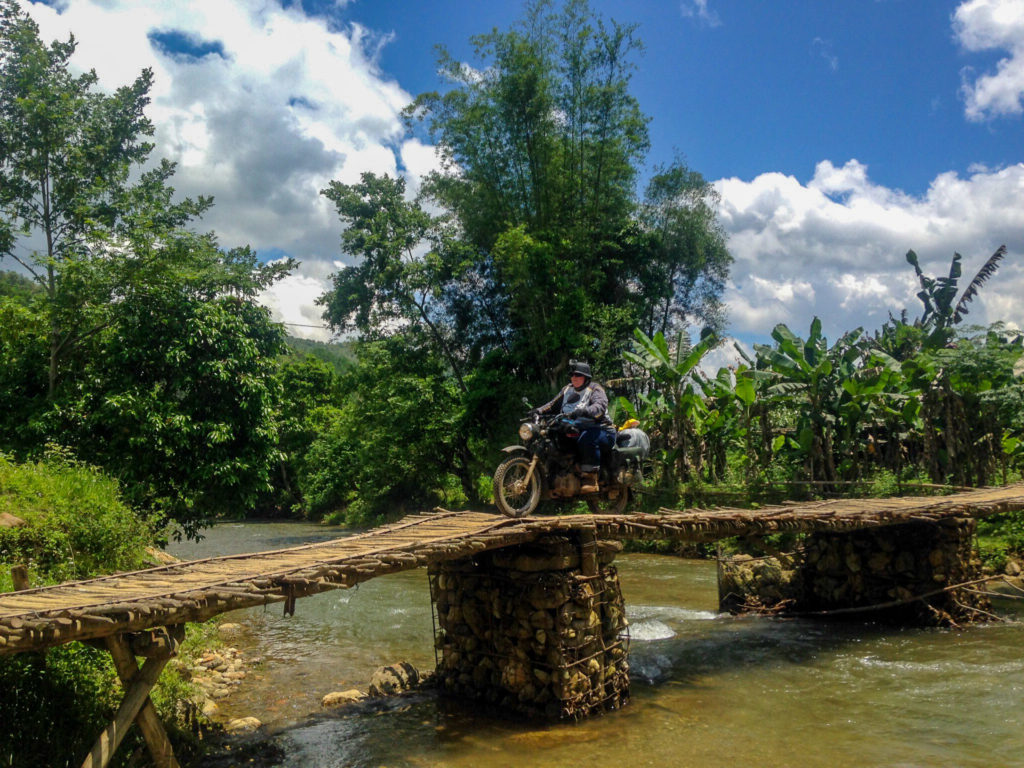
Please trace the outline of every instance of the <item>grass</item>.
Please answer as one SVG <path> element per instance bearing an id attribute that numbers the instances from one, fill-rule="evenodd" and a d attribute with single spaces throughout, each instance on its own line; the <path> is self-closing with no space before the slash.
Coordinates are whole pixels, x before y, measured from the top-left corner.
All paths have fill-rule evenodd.
<path id="1" fill-rule="evenodd" d="M 11 566 L 26 564 L 33 587 L 117 571 L 138 569 L 147 565 L 146 548 L 154 543 L 155 531 L 152 520 L 135 512 L 122 501 L 118 483 L 98 470 L 78 462 L 61 450 L 54 450 L 43 461 L 19 464 L 0 453 L 0 509 L 25 521 L 25 526 L 0 529 L 0 591 L 12 590 Z M 24 653 L 0 658 L 0 768 L 78 765 L 103 727 L 110 721 L 123 693 L 108 653 L 81 643 L 70 643 L 42 653 Z M 188 663 L 180 662 L 165 668 L 152 698 L 180 757 L 195 754 L 201 717 L 191 702 L 197 692 L 182 671 Z M 216 642 L 216 625 L 190 625 L 179 658 L 188 659 Z M 113 765 L 126 765 L 142 743 L 133 728 Z"/>

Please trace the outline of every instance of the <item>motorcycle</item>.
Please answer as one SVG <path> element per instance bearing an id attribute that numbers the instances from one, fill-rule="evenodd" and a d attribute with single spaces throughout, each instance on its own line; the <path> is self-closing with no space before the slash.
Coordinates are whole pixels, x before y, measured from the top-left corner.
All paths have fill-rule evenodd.
<path id="1" fill-rule="evenodd" d="M 622 513 L 632 492 L 642 481 L 642 463 L 649 453 L 650 446 L 648 435 L 638 428 L 626 428 L 618 432 L 612 450 L 602 452 L 598 493 L 581 494 L 581 472 L 577 463 L 576 441 L 581 431 L 579 425 L 563 414 L 545 415 L 533 413 L 521 422 L 518 433 L 523 444 L 507 446 L 501 450 L 510 455 L 497 468 L 493 477 L 494 500 L 499 511 L 506 516 L 516 518 L 531 514 L 543 500 L 585 499 L 592 513 Z"/>

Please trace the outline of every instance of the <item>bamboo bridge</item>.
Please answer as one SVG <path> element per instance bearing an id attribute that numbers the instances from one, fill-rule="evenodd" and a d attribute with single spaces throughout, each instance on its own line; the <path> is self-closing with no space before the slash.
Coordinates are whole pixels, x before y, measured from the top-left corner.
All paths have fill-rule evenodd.
<path id="1" fill-rule="evenodd" d="M 74 641 L 98 644 L 110 651 L 127 693 L 115 720 L 104 733 L 83 766 L 105 766 L 130 723 L 138 721 L 157 766 L 177 766 L 148 696 L 161 670 L 181 640 L 186 622 L 200 622 L 231 610 L 281 602 L 287 615 L 294 612 L 297 599 L 329 590 L 350 588 L 375 577 L 420 567 L 436 568 L 553 536 L 564 535 L 579 543 L 584 574 L 594 577 L 596 542 L 644 539 L 709 542 L 736 536 L 758 537 L 781 532 L 837 534 L 918 523 L 937 524 L 1024 509 L 1024 483 L 1012 486 L 976 490 L 942 497 L 841 500 L 787 504 L 754 510 L 730 509 L 676 511 L 667 509 L 651 514 L 597 514 L 511 519 L 488 513 L 439 510 L 348 537 L 275 551 L 209 558 L 63 584 L 0 594 L 0 655 L 39 650 Z M 148 658 L 140 670 L 133 656 Z"/>

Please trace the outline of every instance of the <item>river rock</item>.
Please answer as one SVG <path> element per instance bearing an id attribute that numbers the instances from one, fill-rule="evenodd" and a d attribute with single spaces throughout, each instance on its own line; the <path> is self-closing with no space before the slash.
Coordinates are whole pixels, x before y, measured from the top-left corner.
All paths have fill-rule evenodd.
<path id="1" fill-rule="evenodd" d="M 401 662 L 397 664 L 379 667 L 372 676 L 369 688 L 369 695 L 378 697 L 397 694 L 411 689 L 417 685 L 420 679 L 419 671 L 412 665 L 407 662 Z"/>
<path id="2" fill-rule="evenodd" d="M 217 629 L 219 636 L 224 639 L 236 637 L 242 632 L 242 627 L 239 623 L 226 622 L 219 625 Z"/>
<path id="3" fill-rule="evenodd" d="M 150 546 L 146 548 L 145 551 L 147 555 L 151 560 L 159 565 L 170 565 L 179 563 L 182 561 L 174 556 L 158 548 Z"/>
<path id="4" fill-rule="evenodd" d="M 262 727 L 262 722 L 254 716 L 232 719 L 226 724 L 225 728 L 228 733 L 241 733 L 252 732 Z"/>
<path id="5" fill-rule="evenodd" d="M 346 691 L 329 693 L 322 698 L 321 705 L 325 708 L 334 708 L 357 702 L 367 698 L 368 695 L 356 689 L 351 689 Z"/>
<path id="6" fill-rule="evenodd" d="M 6 512 L 0 512 L 0 528 L 13 528 L 27 525 L 26 521 L 16 516 Z"/>

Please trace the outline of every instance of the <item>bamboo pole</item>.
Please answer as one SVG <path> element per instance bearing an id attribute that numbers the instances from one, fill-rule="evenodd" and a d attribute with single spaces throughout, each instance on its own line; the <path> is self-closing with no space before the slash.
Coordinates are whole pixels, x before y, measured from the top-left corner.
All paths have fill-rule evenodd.
<path id="1" fill-rule="evenodd" d="M 148 699 L 150 693 L 170 657 L 147 660 L 139 671 L 134 675 L 114 719 L 99 736 L 93 748 L 82 764 L 82 768 L 107 768 L 117 748 L 123 740 L 129 728 Z"/>
<path id="2" fill-rule="evenodd" d="M 22 564 L 18 564 L 11 567 L 11 575 L 15 591 L 22 591 L 30 589 L 31 587 L 28 575 L 28 571 L 26 566 Z"/>
<path id="3" fill-rule="evenodd" d="M 180 768 L 165 730 L 148 695 L 135 719 L 139 726 L 145 740 L 155 768 Z M 105 639 L 107 647 L 113 659 L 117 673 L 126 690 L 134 677 L 139 671 L 138 665 L 122 636 L 111 636 Z"/>

